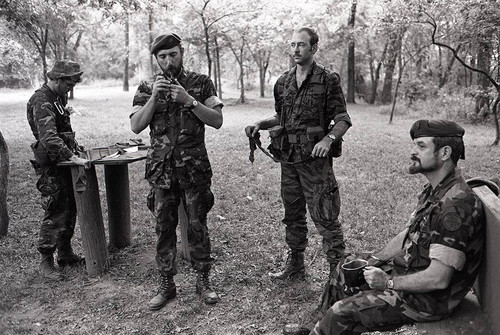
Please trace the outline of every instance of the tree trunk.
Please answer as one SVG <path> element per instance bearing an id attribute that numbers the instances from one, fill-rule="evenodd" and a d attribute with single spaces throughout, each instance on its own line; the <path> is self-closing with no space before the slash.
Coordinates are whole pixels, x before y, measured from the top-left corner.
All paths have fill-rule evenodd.
<path id="1" fill-rule="evenodd" d="M 210 53 L 210 40 L 209 29 L 206 23 L 204 18 L 202 18 L 203 23 L 204 27 L 205 39 L 204 44 L 205 42 L 205 51 L 207 59 L 208 72 L 207 74 L 211 79 L 212 65 L 212 61 Z"/>
<path id="2" fill-rule="evenodd" d="M 351 11 L 348 21 L 349 31 L 350 29 L 350 34 L 348 46 L 348 60 L 347 65 L 348 69 L 347 72 L 348 76 L 347 91 L 347 96 L 346 98 L 348 103 L 355 103 L 355 43 L 353 33 L 355 22 L 355 16 L 356 12 L 357 0 L 352 0 Z"/>
<path id="3" fill-rule="evenodd" d="M 384 83 L 382 91 L 381 101 L 383 104 L 387 104 L 391 102 L 392 98 L 392 88 L 393 76 L 398 54 L 400 47 L 401 38 L 401 34 L 393 33 L 391 37 L 390 43 L 388 47 L 388 60 L 387 64 L 385 68 L 385 72 Z"/>
<path id="4" fill-rule="evenodd" d="M 402 61 L 402 57 L 400 52 L 398 56 L 399 69 L 399 73 L 398 78 L 395 89 L 394 96 L 392 100 L 392 106 L 390 116 L 389 124 L 392 124 L 393 117 L 394 115 L 395 107 L 397 99 L 398 92 L 402 77 L 404 69 L 404 65 Z"/>
<path id="5" fill-rule="evenodd" d="M 490 73 L 491 59 L 491 55 L 492 51 L 491 44 L 483 41 L 478 43 L 477 58 L 477 68 L 486 72 L 486 73 Z M 489 79 L 481 73 L 476 73 L 477 77 L 476 82 L 484 91 L 489 87 L 490 83 Z"/>
<path id="6" fill-rule="evenodd" d="M 384 51 L 382 52 L 382 56 L 377 66 L 377 68 L 372 76 L 372 92 L 370 96 L 370 100 L 367 102 L 371 105 L 372 105 L 374 104 L 377 98 L 377 94 L 378 84 L 380 77 L 380 70 L 382 67 L 383 62 L 384 64 L 386 53 L 387 55 L 387 47 L 389 43 L 386 40 L 384 47 Z M 372 68 L 374 66 L 370 64 Z"/>
<path id="7" fill-rule="evenodd" d="M 219 98 L 223 99 L 222 98 L 222 82 L 221 77 L 222 79 L 220 64 L 220 52 L 219 41 L 217 40 L 217 36 L 216 34 L 214 38 L 215 50 L 215 66 L 217 69 L 217 73 L 215 76 L 215 81 L 217 90 L 219 94 Z"/>
<path id="8" fill-rule="evenodd" d="M 9 161 L 8 148 L 4 138 L 0 131 L 0 237 L 6 236 L 8 231 L 9 219 L 7 205 L 8 174 L 9 174 Z"/>
<path id="9" fill-rule="evenodd" d="M 449 59 L 445 70 L 440 78 L 438 86 L 439 89 L 443 87 L 448 81 L 451 70 L 455 61 L 455 58 L 453 54 L 451 54 Z M 461 47 L 461 44 L 459 44 L 456 49 L 457 54 L 458 53 Z"/>
<path id="10" fill-rule="evenodd" d="M 148 25 L 149 45 L 149 50 L 151 50 L 154 41 L 153 34 L 153 22 L 154 24 L 153 12 L 152 8 L 151 8 L 148 13 Z M 155 72 L 154 69 L 154 55 L 150 54 L 150 63 L 151 75 L 153 76 Z"/>
<path id="11" fill-rule="evenodd" d="M 129 15 L 130 14 L 126 13 L 125 22 L 125 53 L 124 60 L 123 81 L 123 91 L 128 92 L 129 90 L 129 47 L 130 43 L 129 38 Z"/>
<path id="12" fill-rule="evenodd" d="M 239 75 L 240 83 L 240 96 L 239 100 L 243 105 L 245 102 L 245 95 L 244 76 L 243 57 L 243 55 L 241 55 L 242 57 L 241 61 L 239 62 L 240 72 L 240 77 Z"/>

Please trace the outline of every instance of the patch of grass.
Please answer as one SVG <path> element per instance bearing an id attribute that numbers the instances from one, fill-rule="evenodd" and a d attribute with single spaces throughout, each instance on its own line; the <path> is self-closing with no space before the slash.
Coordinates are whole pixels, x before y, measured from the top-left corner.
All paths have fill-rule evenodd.
<path id="1" fill-rule="evenodd" d="M 243 105 L 234 104 L 235 97 L 230 96 L 224 109 L 224 125 L 219 131 L 207 127 L 207 145 L 214 172 L 213 186 L 216 202 L 208 217 L 213 253 L 216 260 L 212 273 L 213 282 L 223 301 L 215 306 L 205 306 L 194 291 L 195 275 L 187 261 L 180 259 L 176 279 L 179 297 L 159 312 L 149 312 L 146 304 L 156 291 L 157 279 L 154 256 L 156 240 L 153 217 L 144 204 L 150 186 L 144 179 L 144 162 L 129 165 L 133 244 L 125 249 L 110 251 L 110 272 L 98 278 L 89 278 L 83 270 L 65 270 L 65 280 L 58 283 L 47 283 L 39 277 L 38 268 L 39 257 L 36 247 L 39 223 L 42 213 L 35 184 L 36 178 L 29 164 L 31 156 L 29 145 L 33 140 L 25 116 L 25 105 L 30 94 L 21 92 L 8 99 L 0 93 L 0 128 L 9 146 L 11 167 L 9 179 L 8 202 L 11 220 L 8 236 L 0 240 L 0 334 L 280 334 L 284 324 L 298 321 L 316 306 L 328 269 L 321 247 L 321 238 L 313 224 L 309 223 L 309 246 L 306 252 L 307 281 L 272 282 L 266 274 L 283 265 L 287 250 L 284 239 L 283 210 L 280 198 L 280 167 L 258 151 L 253 165 L 248 160 L 248 141 L 243 130 L 246 125 L 273 114 L 273 100 L 250 96 L 250 103 Z M 339 182 L 342 201 L 341 219 L 348 251 L 376 249 L 403 228 L 416 202 L 416 197 L 425 181 L 422 176 L 411 176 L 406 173 L 411 145 L 408 131 L 416 115 L 397 113 L 392 125 L 388 125 L 388 115 L 379 113 L 381 108 L 350 104 L 349 109 L 354 125 L 345 137 L 343 157 L 334 160 L 334 171 Z M 76 90 L 76 99 L 69 103 L 75 107 L 72 123 L 80 144 L 89 147 L 106 145 L 141 137 L 145 143 L 149 143 L 148 130 L 137 136 L 130 131 L 128 118 L 133 92 L 124 93 L 118 88 L 84 88 Z M 490 126 L 466 124 L 466 161 L 460 161 L 465 176 L 493 177 L 497 174 L 499 148 L 488 146 L 494 137 L 494 131 Z M 102 167 L 97 167 L 101 199 L 105 222 L 107 213 Z M 80 229 L 78 225 L 72 242 L 76 251 L 82 253 Z M 414 334 L 412 327 L 405 327 L 398 334 Z M 268 144 L 267 132 L 263 132 L 262 140 Z"/>

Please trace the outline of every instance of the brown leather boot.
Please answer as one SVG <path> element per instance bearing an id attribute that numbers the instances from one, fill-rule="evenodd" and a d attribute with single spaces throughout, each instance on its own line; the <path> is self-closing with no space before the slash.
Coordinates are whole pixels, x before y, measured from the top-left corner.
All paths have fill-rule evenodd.
<path id="1" fill-rule="evenodd" d="M 62 276 L 60 272 L 55 268 L 53 256 L 52 254 L 48 255 L 49 254 L 42 254 L 42 259 L 40 263 L 39 268 L 41 275 L 47 279 L 54 280 L 61 280 Z"/>
<path id="2" fill-rule="evenodd" d="M 273 273 L 269 273 L 269 276 L 274 279 L 287 279 L 292 277 L 300 279 L 303 279 L 305 276 L 304 253 L 295 251 L 289 251 L 287 259 L 285 266 L 285 268 L 281 271 Z"/>
<path id="3" fill-rule="evenodd" d="M 206 304 L 215 304 L 221 300 L 215 291 L 211 289 L 209 279 L 209 271 L 199 271 L 196 284 L 196 293 L 200 294 L 202 298 Z"/>
<path id="4" fill-rule="evenodd" d="M 162 308 L 170 301 L 176 297 L 176 286 L 174 280 L 173 275 L 165 275 L 161 274 L 159 280 L 159 286 L 157 295 L 149 301 L 148 305 L 149 309 L 153 311 L 158 310 Z"/>

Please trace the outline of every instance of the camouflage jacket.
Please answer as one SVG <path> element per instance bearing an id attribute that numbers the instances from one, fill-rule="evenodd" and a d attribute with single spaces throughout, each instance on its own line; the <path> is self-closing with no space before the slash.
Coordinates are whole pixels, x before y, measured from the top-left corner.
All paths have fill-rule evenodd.
<path id="1" fill-rule="evenodd" d="M 190 109 L 168 99 L 159 99 L 150 126 L 151 147 L 147 155 L 145 177 L 153 187 L 167 189 L 171 187 L 173 178 L 179 181 L 180 186 L 185 188 L 209 182 L 212 176 L 212 172 L 205 145 L 205 126 Z M 210 108 L 223 105 L 210 78 L 204 75 L 188 71 L 183 69 L 177 79 L 180 85 L 184 87 L 188 94 Z M 132 115 L 141 109 L 152 96 L 152 84 L 158 75 L 151 81 L 145 81 L 141 82 L 134 97 Z"/>
<path id="2" fill-rule="evenodd" d="M 286 134 L 292 134 L 301 135 L 305 134 L 308 127 L 316 127 L 321 126 L 320 117 L 321 110 L 323 110 L 324 124 L 328 126 L 332 120 L 335 122 L 344 121 L 352 125 L 351 120 L 347 112 L 345 100 L 340 84 L 340 79 L 339 75 L 314 62 L 309 73 L 299 89 L 297 86 L 296 75 L 296 67 L 284 73 L 277 81 L 274 87 L 275 110 L 282 126 L 284 126 Z M 309 157 L 311 153 L 312 148 L 304 143 L 289 143 L 291 144 L 282 151 L 281 158 L 290 161 L 300 161 Z"/>
<path id="3" fill-rule="evenodd" d="M 67 160 L 77 151 L 77 144 L 74 138 L 74 134 L 70 122 L 70 112 L 65 108 L 67 101 L 66 97 L 61 97 L 53 92 L 46 84 L 39 88 L 29 100 L 27 104 L 27 118 L 33 134 L 36 140 L 32 145 L 36 160 L 42 165 L 51 164 L 55 164 L 61 161 Z"/>
<path id="4" fill-rule="evenodd" d="M 408 230 L 403 247 L 405 252 L 403 256 L 394 259 L 394 271 L 400 275 L 408 274 L 424 270 L 429 266 L 432 258 L 456 269 L 449 285 L 446 289 L 420 294 L 397 291 L 406 305 L 407 315 L 418 321 L 427 321 L 441 318 L 448 315 L 466 295 L 474 284 L 483 256 L 485 227 L 483 210 L 481 201 L 470 188 L 457 169 L 444 178 L 434 190 L 429 184 L 419 196 L 417 208 L 412 214 L 407 226 Z"/>

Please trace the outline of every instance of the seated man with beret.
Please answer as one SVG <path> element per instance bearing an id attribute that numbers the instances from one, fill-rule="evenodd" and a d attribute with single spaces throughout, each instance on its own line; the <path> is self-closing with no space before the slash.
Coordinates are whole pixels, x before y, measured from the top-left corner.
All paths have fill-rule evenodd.
<path id="1" fill-rule="evenodd" d="M 448 317 L 473 286 L 483 255 L 485 224 L 481 202 L 460 174 L 457 164 L 459 158 L 464 159 L 463 128 L 454 122 L 442 120 L 419 120 L 411 126 L 410 135 L 414 144 L 411 154 L 410 174 L 422 173 L 429 182 L 419 196 L 416 209 L 411 215 L 405 229 L 396 236 L 381 250 L 371 255 L 366 256 L 369 260 L 364 272 L 366 283 L 356 290 L 346 290 L 344 276 L 339 265 L 327 284 L 322 296 L 322 303 L 311 321 L 302 325 L 287 325 L 284 329 L 284 334 L 307 334 L 322 335 L 357 334 L 368 331 L 395 329 L 405 324 L 433 321 Z"/>

